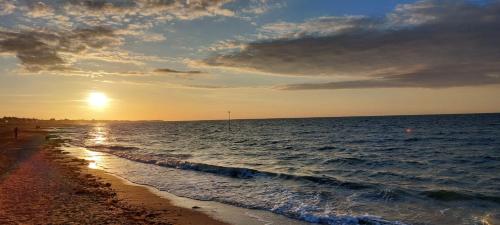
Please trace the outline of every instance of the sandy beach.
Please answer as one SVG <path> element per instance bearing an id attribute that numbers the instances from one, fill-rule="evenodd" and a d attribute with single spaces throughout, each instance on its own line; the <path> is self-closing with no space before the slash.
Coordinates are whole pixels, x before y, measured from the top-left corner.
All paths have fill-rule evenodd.
<path id="1" fill-rule="evenodd" d="M 182 208 L 172 205 L 167 199 L 159 198 L 144 187 L 128 185 L 116 177 L 99 170 L 91 170 L 87 169 L 88 162 L 69 156 L 63 152 L 54 148 L 58 143 L 53 140 L 46 140 L 47 133 L 42 130 L 34 129 L 30 126 L 20 126 L 21 132 L 18 140 L 14 139 L 12 130 L 13 126 L 0 127 L 0 224 L 180 224 L 225 224 L 193 209 Z"/>

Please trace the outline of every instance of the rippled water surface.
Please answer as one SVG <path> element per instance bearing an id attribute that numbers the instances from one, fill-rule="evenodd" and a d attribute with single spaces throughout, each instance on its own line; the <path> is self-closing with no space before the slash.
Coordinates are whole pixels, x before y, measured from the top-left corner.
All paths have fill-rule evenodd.
<path id="1" fill-rule="evenodd" d="M 225 121 L 103 123 L 58 129 L 59 135 L 69 141 L 65 147 L 81 147 L 95 151 L 107 153 L 141 163 L 116 169 L 115 173 L 134 182 L 150 185 L 176 195 L 201 200 L 211 200 L 243 207 L 267 210 L 305 221 L 329 224 L 360 224 L 373 222 L 393 224 L 498 224 L 500 219 L 500 114 L 475 115 L 417 116 L 329 118 L 299 119 L 247 120 L 232 121 L 230 131 Z"/>

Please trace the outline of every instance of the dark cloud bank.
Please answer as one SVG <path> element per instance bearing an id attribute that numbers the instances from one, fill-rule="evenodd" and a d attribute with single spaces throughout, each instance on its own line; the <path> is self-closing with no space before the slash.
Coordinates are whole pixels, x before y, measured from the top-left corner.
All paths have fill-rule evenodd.
<path id="1" fill-rule="evenodd" d="M 65 71 L 72 70 L 70 60 L 80 55 L 84 55 L 90 50 L 100 50 L 121 44 L 121 39 L 115 36 L 111 29 L 100 27 L 94 27 L 92 28 L 77 29 L 65 32 L 60 32 L 44 30 L 32 30 L 12 31 L 0 30 L 0 53 L 14 53 L 26 70 L 31 72 L 46 71 Z M 65 57 L 62 55 L 72 55 Z"/>
<path id="2" fill-rule="evenodd" d="M 177 70 L 166 68 L 159 68 L 161 69 L 157 69 L 153 72 L 161 73 L 172 74 L 200 74 L 203 72 L 199 71 L 183 71 Z"/>
<path id="3" fill-rule="evenodd" d="M 354 80 L 325 83 L 295 84 L 278 87 L 287 90 L 410 87 L 438 88 L 496 84 L 500 84 L 500 1 L 492 1 L 481 5 L 463 1 L 421 1 L 413 4 L 399 6 L 395 11 L 382 18 L 352 17 L 330 17 L 307 21 L 302 24 L 275 24 L 274 28 L 280 36 L 262 41 L 251 43 L 243 50 L 229 54 L 214 56 L 203 61 L 206 65 L 256 70 L 269 73 L 310 76 L 351 76 Z"/>

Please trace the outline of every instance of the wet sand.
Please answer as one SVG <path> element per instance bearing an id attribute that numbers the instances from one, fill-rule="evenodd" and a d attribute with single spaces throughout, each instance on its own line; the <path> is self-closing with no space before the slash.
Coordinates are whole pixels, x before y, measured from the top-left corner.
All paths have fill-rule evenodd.
<path id="1" fill-rule="evenodd" d="M 18 141 L 13 138 L 12 127 L 0 127 L 0 224 L 180 224 L 200 224 L 215 225 L 224 224 L 199 211 L 179 207 L 172 204 L 166 199 L 157 196 L 144 187 L 126 184 L 121 180 L 100 170 L 93 170 L 87 169 L 88 162 L 69 156 L 63 152 L 53 147 L 58 144 L 52 140 L 45 140 L 46 133 L 40 130 L 29 130 L 29 127 L 21 127 L 21 133 Z"/>

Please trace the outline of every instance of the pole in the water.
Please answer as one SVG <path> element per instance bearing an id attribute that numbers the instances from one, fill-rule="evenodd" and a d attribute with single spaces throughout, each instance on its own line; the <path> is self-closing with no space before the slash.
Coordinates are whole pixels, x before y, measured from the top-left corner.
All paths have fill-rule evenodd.
<path id="1" fill-rule="evenodd" d="M 231 128 L 231 111 L 228 111 L 228 129 L 230 132 Z"/>

